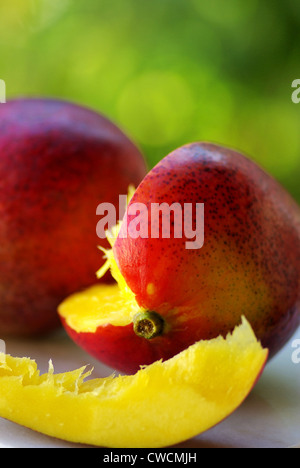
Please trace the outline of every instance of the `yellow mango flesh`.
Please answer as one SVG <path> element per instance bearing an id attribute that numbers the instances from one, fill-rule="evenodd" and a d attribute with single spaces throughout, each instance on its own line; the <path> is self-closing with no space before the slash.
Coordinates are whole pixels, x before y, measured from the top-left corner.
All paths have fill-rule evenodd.
<path id="1" fill-rule="evenodd" d="M 243 402 L 257 380 L 266 362 L 268 351 L 261 347 L 247 321 L 243 319 L 242 323 L 225 339 L 221 337 L 207 341 L 200 341 L 165 362 L 158 361 L 138 371 L 135 375 L 90 379 L 85 380 L 91 372 L 84 374 L 85 368 L 56 375 L 50 362 L 48 373 L 40 375 L 36 363 L 28 358 L 16 358 L 4 354 L 0 355 L 0 416 L 45 434 L 69 441 L 107 447 L 164 447 L 178 443 L 194 436 L 212 427 L 229 415 Z"/>
<path id="2" fill-rule="evenodd" d="M 89 332 L 94 333 L 99 326 L 103 326 L 109 324 L 116 326 L 125 326 L 132 322 L 134 315 L 140 310 L 135 301 L 124 295 L 118 284 L 97 284 L 87 288 L 84 290 L 73 294 L 68 297 L 59 305 L 58 310 L 59 315 L 66 320 L 66 322 L 71 328 L 77 332 Z"/>

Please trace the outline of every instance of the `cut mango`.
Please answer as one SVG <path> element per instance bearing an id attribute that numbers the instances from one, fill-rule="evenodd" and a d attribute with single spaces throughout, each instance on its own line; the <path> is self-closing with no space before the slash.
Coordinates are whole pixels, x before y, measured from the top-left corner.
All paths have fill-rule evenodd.
<path id="1" fill-rule="evenodd" d="M 122 294 L 122 291 L 117 284 L 96 284 L 85 289 L 79 292 L 74 293 L 64 300 L 59 306 L 58 311 L 61 318 L 65 320 L 66 324 L 78 333 L 86 332 L 95 333 L 98 327 L 104 326 L 108 324 L 115 326 L 125 326 L 132 323 L 134 315 L 140 310 L 137 304 Z"/>
<path id="2" fill-rule="evenodd" d="M 220 337 L 207 341 L 198 342 L 167 361 L 158 361 L 138 371 L 135 375 L 88 379 L 90 372 L 85 372 L 85 368 L 56 375 L 50 361 L 48 373 L 40 375 L 35 362 L 28 358 L 17 358 L 4 354 L 0 355 L 0 416 L 42 433 L 69 441 L 99 446 L 128 448 L 129 447 L 163 447 L 175 444 L 197 435 L 217 424 L 230 414 L 241 404 L 255 384 L 263 369 L 267 358 L 268 351 L 262 348 L 255 336 L 249 323 L 243 317 L 242 324 L 224 339 Z"/>

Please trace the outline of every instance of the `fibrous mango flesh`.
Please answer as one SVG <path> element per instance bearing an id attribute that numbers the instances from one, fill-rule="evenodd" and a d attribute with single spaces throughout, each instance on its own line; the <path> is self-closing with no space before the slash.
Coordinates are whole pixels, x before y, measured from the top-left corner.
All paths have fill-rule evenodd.
<path id="1" fill-rule="evenodd" d="M 107 447 L 164 447 L 186 440 L 212 427 L 229 415 L 242 403 L 256 382 L 266 362 L 268 351 L 262 348 L 247 321 L 243 319 L 242 324 L 225 338 L 220 337 L 207 341 L 199 341 L 167 361 L 158 361 L 138 371 L 135 375 L 88 379 L 90 372 L 82 368 L 70 372 L 55 374 L 50 361 L 48 373 L 40 375 L 36 362 L 28 358 L 18 358 L 2 354 L 0 369 L 0 416 L 45 434 L 69 441 Z"/>

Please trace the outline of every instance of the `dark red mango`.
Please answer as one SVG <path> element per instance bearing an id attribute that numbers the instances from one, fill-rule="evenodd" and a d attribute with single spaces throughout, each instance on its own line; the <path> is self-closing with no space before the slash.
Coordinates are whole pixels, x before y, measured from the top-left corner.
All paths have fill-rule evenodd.
<path id="1" fill-rule="evenodd" d="M 117 207 L 119 194 L 126 194 L 129 184 L 138 184 L 146 172 L 145 163 L 139 150 L 114 124 L 98 113 L 74 104 L 50 99 L 19 99 L 0 105 L 0 334 L 36 334 L 51 330 L 59 325 L 57 306 L 65 296 L 96 281 L 95 273 L 103 261 L 97 245 L 108 246 L 107 242 L 98 238 L 96 234 L 96 207 L 103 202 L 111 202 Z"/>
<path id="2" fill-rule="evenodd" d="M 271 357 L 285 344 L 300 323 L 300 211 L 298 205 L 280 185 L 254 162 L 233 150 L 209 143 L 194 143 L 177 149 L 159 162 L 142 181 L 129 204 L 126 216 L 127 228 L 136 217 L 127 213 L 133 203 L 145 203 L 149 215 L 141 229 L 149 232 L 149 238 L 126 238 L 126 223 L 123 224 L 113 249 L 120 270 L 141 308 L 156 312 L 163 317 L 166 325 L 164 334 L 149 341 L 147 346 L 160 347 L 156 344 L 165 342 L 169 345 L 161 354 L 175 354 L 183 348 L 200 339 L 208 339 L 226 333 L 240 323 L 241 315 L 245 315 L 264 347 L 269 347 Z M 171 230 L 171 238 L 151 238 L 151 203 L 180 203 L 183 209 L 185 203 L 204 203 L 204 246 L 199 249 L 185 249 L 188 237 L 175 238 Z"/>

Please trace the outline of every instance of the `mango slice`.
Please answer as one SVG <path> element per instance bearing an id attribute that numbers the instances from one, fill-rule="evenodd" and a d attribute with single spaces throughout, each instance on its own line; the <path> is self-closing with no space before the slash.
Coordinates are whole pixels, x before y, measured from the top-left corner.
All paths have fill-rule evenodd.
<path id="1" fill-rule="evenodd" d="M 36 362 L 28 358 L 19 358 L 4 354 L 0 355 L 0 416 L 42 433 L 69 441 L 99 446 L 128 448 L 163 447 L 179 443 L 208 429 L 220 422 L 237 408 L 251 391 L 262 371 L 267 359 L 268 351 L 262 348 L 255 336 L 249 324 L 244 317 L 241 324 L 225 339 L 220 337 L 207 341 L 198 342 L 167 361 L 158 361 L 141 369 L 134 375 L 89 379 L 91 372 L 84 367 L 70 372 L 55 374 L 50 360 L 48 373 L 40 375 Z"/>

